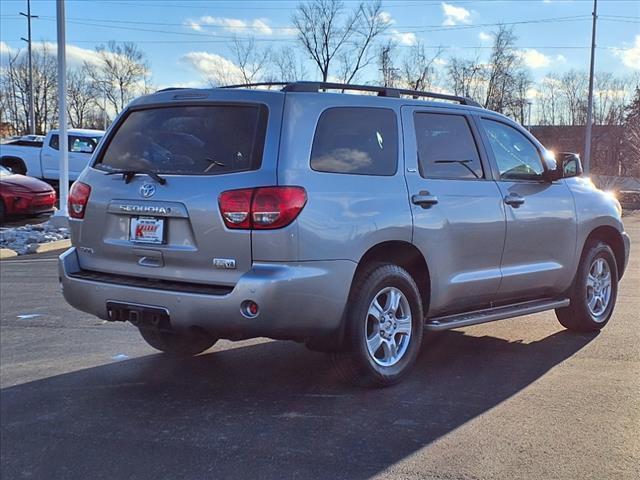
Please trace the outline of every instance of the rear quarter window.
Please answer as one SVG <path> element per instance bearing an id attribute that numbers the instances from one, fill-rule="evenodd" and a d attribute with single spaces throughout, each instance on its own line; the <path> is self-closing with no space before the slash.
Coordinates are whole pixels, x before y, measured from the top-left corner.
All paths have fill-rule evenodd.
<path id="1" fill-rule="evenodd" d="M 267 107 L 260 105 L 198 105 L 149 108 L 131 111 L 120 125 L 94 166 L 106 170 L 148 170 L 157 173 L 214 175 L 260 169 L 264 145 L 268 112 Z"/>
<path id="2" fill-rule="evenodd" d="M 347 174 L 390 176 L 396 174 L 398 157 L 398 138 L 396 113 L 392 110 L 380 108 L 335 107 L 325 110 L 320 116 L 314 137 L 310 165 L 313 170 L 321 172 Z"/>

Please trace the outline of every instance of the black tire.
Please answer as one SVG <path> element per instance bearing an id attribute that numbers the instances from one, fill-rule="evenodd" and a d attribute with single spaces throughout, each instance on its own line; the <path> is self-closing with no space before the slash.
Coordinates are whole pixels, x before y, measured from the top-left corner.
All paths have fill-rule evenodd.
<path id="1" fill-rule="evenodd" d="M 357 277 L 351 291 L 345 319 L 346 325 L 346 343 L 344 351 L 333 353 L 332 358 L 335 369 L 345 381 L 359 386 L 376 387 L 388 386 L 398 382 L 407 374 L 415 362 L 422 342 L 424 317 L 422 303 L 418 287 L 409 273 L 399 266 L 390 264 L 373 265 Z M 404 352 L 395 364 L 387 366 L 380 365 L 369 352 L 367 345 L 368 327 L 377 321 L 368 313 L 374 299 L 381 298 L 385 289 L 399 290 L 405 297 L 400 301 L 409 307 L 411 318 L 411 327 Z M 402 333 L 395 333 L 390 336 L 404 342 Z M 380 332 L 384 332 L 388 341 L 389 335 L 378 326 Z M 389 320 L 392 324 L 396 322 Z"/>
<path id="2" fill-rule="evenodd" d="M 4 202 L 0 197 L 0 224 L 4 224 L 4 223 L 6 219 L 6 211 L 4 203 Z"/>
<path id="3" fill-rule="evenodd" d="M 215 337 L 202 333 L 180 333 L 161 330 L 154 328 L 139 328 L 139 331 L 144 340 L 152 347 L 169 355 L 183 357 L 194 356 L 207 350 L 213 346 L 217 340 Z"/>
<path id="4" fill-rule="evenodd" d="M 555 310 L 556 316 L 560 323 L 566 328 L 573 331 L 588 332 L 599 331 L 608 323 L 615 307 L 618 287 L 618 272 L 614 254 L 611 249 L 606 243 L 600 241 L 591 242 L 586 246 L 573 284 L 569 293 L 569 297 L 571 302 L 569 306 Z M 596 268 L 596 264 L 600 260 L 604 260 L 608 268 L 611 280 L 609 297 L 605 309 L 600 302 L 602 312 L 591 310 L 588 304 L 589 293 L 594 289 L 588 286 L 588 280 L 591 268 Z"/>

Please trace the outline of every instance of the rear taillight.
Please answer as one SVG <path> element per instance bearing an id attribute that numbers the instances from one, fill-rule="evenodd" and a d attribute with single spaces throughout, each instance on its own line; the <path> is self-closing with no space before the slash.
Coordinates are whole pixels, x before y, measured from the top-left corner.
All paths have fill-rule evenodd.
<path id="1" fill-rule="evenodd" d="M 307 199 L 305 190 L 300 187 L 286 187 L 264 187 L 248 189 L 233 190 L 221 193 L 219 197 L 219 207 L 226 226 L 232 229 L 275 229 L 287 226 L 297 217 L 304 206 Z"/>
<path id="2" fill-rule="evenodd" d="M 79 182 L 75 182 L 70 189 L 68 200 L 68 210 L 70 218 L 83 219 L 91 191 L 91 187 L 89 185 Z"/>

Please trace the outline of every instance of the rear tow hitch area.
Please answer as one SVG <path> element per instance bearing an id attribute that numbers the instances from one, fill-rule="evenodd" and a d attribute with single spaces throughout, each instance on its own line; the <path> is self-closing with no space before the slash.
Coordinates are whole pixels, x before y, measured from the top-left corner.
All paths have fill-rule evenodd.
<path id="1" fill-rule="evenodd" d="M 170 331 L 171 329 L 169 314 L 167 310 L 163 308 L 129 304 L 117 302 L 107 302 L 107 308 L 108 320 L 115 322 L 120 321 L 124 322 L 128 321 L 138 328 L 150 328 Z"/>

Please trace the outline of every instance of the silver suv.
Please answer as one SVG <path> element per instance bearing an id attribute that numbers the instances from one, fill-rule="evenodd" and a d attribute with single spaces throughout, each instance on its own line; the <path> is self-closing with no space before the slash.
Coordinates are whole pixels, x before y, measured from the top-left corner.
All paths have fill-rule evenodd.
<path id="1" fill-rule="evenodd" d="M 237 88 L 169 89 L 137 99 L 120 115 L 71 190 L 69 208 L 73 247 L 60 257 L 60 276 L 65 298 L 74 307 L 109 321 L 131 321 L 150 345 L 169 354 L 195 355 L 211 347 L 219 338 L 242 339 L 261 336 L 305 342 L 312 349 L 331 352 L 339 371 L 358 384 L 387 385 L 399 380 L 412 366 L 420 348 L 424 330 L 445 330 L 554 309 L 561 324 L 570 330 L 599 331 L 610 319 L 629 252 L 629 239 L 624 232 L 619 202 L 583 177 L 578 156 L 548 152 L 529 132 L 506 117 L 484 109 L 468 98 L 378 87 L 299 82 L 274 90 Z"/>

